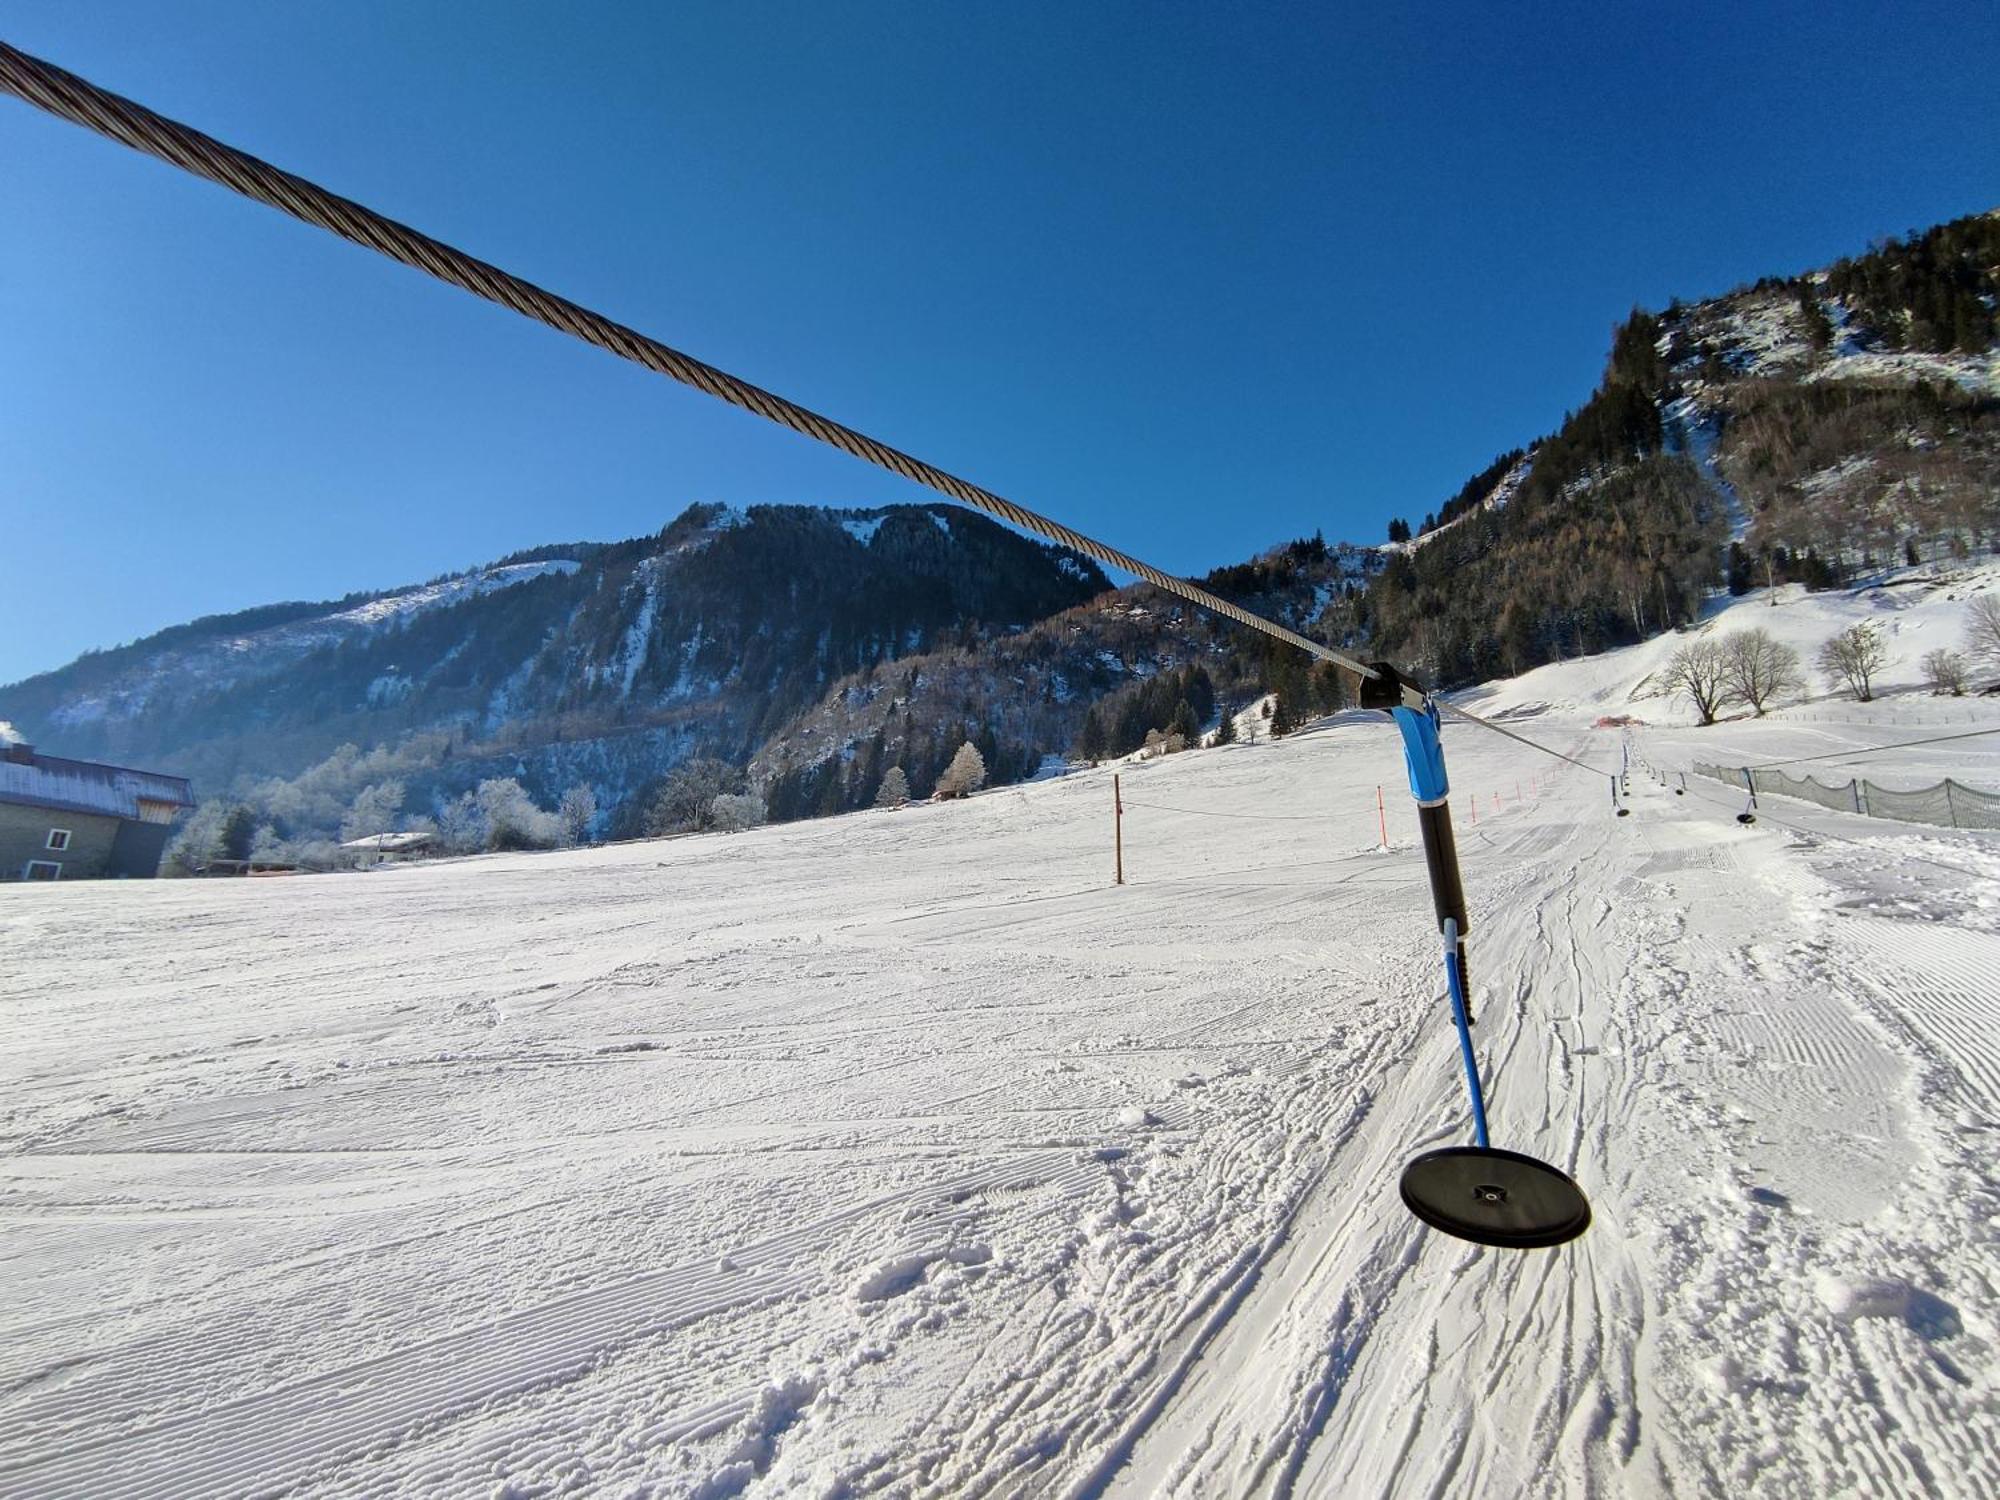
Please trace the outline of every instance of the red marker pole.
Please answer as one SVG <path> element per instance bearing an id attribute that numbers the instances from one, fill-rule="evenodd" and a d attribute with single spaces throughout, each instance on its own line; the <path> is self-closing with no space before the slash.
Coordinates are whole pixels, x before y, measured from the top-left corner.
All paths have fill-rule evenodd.
<path id="1" fill-rule="evenodd" d="M 1380 825 L 1380 847 L 1386 850 L 1388 846 L 1386 827 L 1386 814 L 1382 786 L 1378 783 L 1378 818 Z"/>

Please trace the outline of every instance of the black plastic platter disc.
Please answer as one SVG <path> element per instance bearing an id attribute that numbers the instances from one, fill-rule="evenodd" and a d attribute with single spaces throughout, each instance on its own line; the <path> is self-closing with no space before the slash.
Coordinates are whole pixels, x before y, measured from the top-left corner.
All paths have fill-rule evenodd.
<path id="1" fill-rule="evenodd" d="M 1578 1185 L 1557 1168 L 1530 1156 L 1495 1148 L 1453 1147 L 1429 1152 L 1410 1161 L 1401 1177 L 1401 1195 L 1406 1206 L 1422 1221 L 1446 1233 L 1473 1242 L 1505 1248 L 1540 1248 L 1564 1243 L 1583 1233 L 1592 1219 L 1588 1201 Z"/>

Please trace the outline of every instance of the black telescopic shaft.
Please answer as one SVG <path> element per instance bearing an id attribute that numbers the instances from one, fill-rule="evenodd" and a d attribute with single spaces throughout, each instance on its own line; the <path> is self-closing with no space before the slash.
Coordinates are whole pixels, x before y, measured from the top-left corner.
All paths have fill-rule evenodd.
<path id="1" fill-rule="evenodd" d="M 1470 926 L 1448 803 L 1419 806 L 1417 811 L 1436 917 L 1441 931 L 1447 920 L 1455 921 L 1459 936 L 1458 951 L 1461 973 L 1465 973 L 1464 936 Z M 1466 995 L 1471 995 L 1469 975 L 1464 981 Z"/>

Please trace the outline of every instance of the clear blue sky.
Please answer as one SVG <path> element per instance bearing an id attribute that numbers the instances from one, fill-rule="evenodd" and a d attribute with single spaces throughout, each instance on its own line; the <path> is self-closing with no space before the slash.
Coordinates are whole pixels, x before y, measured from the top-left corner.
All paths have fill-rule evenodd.
<path id="1" fill-rule="evenodd" d="M 1175 570 L 1195 573 L 1299 533 L 1377 541 L 1390 515 L 1422 516 L 1496 453 L 1550 429 L 1596 382 L 1611 326 L 1626 310 L 1823 263 L 1887 234 L 2000 204 L 2000 6 L 1955 4 L 1674 5 L 760 4 L 620 5 L 9 0 L 0 11 L 4 39 Z M 869 504 L 923 498 L 897 481 L 4 98 L 0 103 L 0 683 L 201 613 L 408 582 L 550 540 L 618 538 L 654 530 L 692 500 Z"/>

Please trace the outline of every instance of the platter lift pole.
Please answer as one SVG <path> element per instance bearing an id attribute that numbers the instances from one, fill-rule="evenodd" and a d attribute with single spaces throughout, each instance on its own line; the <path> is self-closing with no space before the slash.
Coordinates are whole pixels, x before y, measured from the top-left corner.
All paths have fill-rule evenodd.
<path id="1" fill-rule="evenodd" d="M 1439 1148 L 1416 1157 L 1406 1165 L 1399 1185 L 1404 1204 L 1420 1221 L 1456 1237 L 1499 1248 L 1530 1249 L 1561 1245 L 1586 1231 L 1592 1217 L 1587 1197 L 1565 1172 L 1532 1156 L 1491 1146 L 1484 1088 L 1473 1042 L 1465 943 L 1469 923 L 1449 809 L 1449 787 L 1440 732 L 1440 712 L 1427 691 L 1388 663 L 1373 663 L 1377 677 L 1360 681 L 1360 706 L 1388 714 L 1400 731 L 1442 944 L 1446 985 L 1469 1101 L 1474 1145 Z"/>

